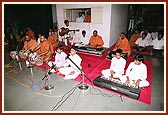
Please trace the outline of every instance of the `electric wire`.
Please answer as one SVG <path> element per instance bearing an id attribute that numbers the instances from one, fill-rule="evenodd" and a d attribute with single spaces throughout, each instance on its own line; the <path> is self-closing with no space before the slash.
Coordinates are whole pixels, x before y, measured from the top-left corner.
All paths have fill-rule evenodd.
<path id="1" fill-rule="evenodd" d="M 78 95 L 74 105 L 72 109 L 73 111 L 79 98 L 81 93 L 81 90 Z"/>
<path id="2" fill-rule="evenodd" d="M 91 88 L 90 89 L 90 94 L 95 95 L 100 95 L 100 94 L 105 97 L 109 98 L 115 96 L 115 95 L 120 97 L 120 98 L 123 103 L 122 95 L 120 95 L 114 94 L 110 95 L 103 93 L 102 92 L 100 89 L 96 88 L 92 85 L 92 88 L 97 90 L 101 93 L 92 93 Z"/>
<path id="3" fill-rule="evenodd" d="M 59 107 L 71 96 L 78 87 L 79 85 L 82 84 L 82 82 L 78 84 L 66 93 L 63 95 L 60 101 L 56 103 L 56 105 L 51 109 L 51 111 L 55 111 L 58 110 Z M 68 93 L 69 95 L 63 100 L 64 97 L 66 96 Z M 72 91 L 72 92 L 71 91 Z M 70 92 L 71 92 L 71 93 Z M 70 93 L 70 94 L 69 93 Z M 60 104 L 60 105 L 59 105 Z"/>
<path id="4" fill-rule="evenodd" d="M 13 80 L 18 83 L 22 86 L 26 87 L 35 93 L 39 95 L 45 96 L 46 97 L 55 98 L 59 98 L 63 95 L 56 96 L 52 96 L 41 93 L 32 89 L 33 84 L 34 84 L 32 79 L 30 79 L 32 83 L 31 86 L 31 87 L 25 84 L 18 80 L 16 79 L 18 78 L 10 77 L 10 75 L 8 75 L 9 73 L 14 72 L 16 74 L 17 74 L 15 70 L 16 70 L 15 67 L 16 66 L 10 65 L 15 61 L 13 58 L 13 60 L 9 62 L 9 63 L 4 65 L 4 68 L 13 68 L 6 73 L 5 74 L 5 78 L 7 78 Z M 44 84 L 44 86 L 39 90 L 43 90 L 46 83 L 46 80 Z"/>
<path id="5" fill-rule="evenodd" d="M 60 101 L 56 103 L 56 105 L 52 108 L 51 112 L 52 111 L 58 110 L 61 105 L 62 107 L 62 105 L 75 91 L 80 84 L 82 84 L 82 82 L 80 83 L 74 87 L 66 93 L 63 95 Z M 33 90 L 33 92 L 37 93 L 37 94 L 49 97 L 56 98 L 61 97 L 61 96 L 50 96 L 43 94 L 39 93 L 41 92 L 35 91 L 32 89 L 33 84 L 33 80 L 31 79 L 30 79 L 32 83 L 31 87 L 28 86 L 22 83 L 15 78 L 14 78 L 7 76 L 6 77 L 15 81 L 23 86 L 24 86 L 30 89 L 31 90 Z M 112 97 L 117 94 L 110 95 L 102 93 L 100 89 L 95 88 L 93 84 L 92 85 L 91 84 L 92 88 L 98 90 L 100 93 L 95 94 L 94 92 L 93 94 L 90 87 L 90 94 L 95 95 L 100 95 L 100 94 L 105 97 Z M 10 67 L 14 68 L 10 71 L 6 73 L 6 75 L 15 70 L 14 66 L 10 65 L 11 64 L 15 61 L 14 59 L 9 63 L 4 65 L 4 68 L 8 68 Z M 73 110 L 75 106 L 77 102 L 77 101 L 79 98 L 81 91 L 80 91 L 77 99 L 76 100 L 75 105 L 74 103 Z M 46 82 L 45 80 L 44 85 L 41 89 L 40 87 L 40 90 L 44 89 L 44 87 L 46 83 Z M 123 103 L 122 96 L 122 95 L 120 95 L 121 100 Z M 64 100 L 62 99 L 67 95 L 68 95 Z M 18 47 L 17 45 L 16 52 L 18 48 Z"/>

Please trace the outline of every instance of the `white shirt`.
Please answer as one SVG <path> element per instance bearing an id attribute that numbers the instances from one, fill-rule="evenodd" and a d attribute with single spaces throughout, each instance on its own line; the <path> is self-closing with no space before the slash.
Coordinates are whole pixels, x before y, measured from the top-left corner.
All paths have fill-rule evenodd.
<path id="1" fill-rule="evenodd" d="M 84 20 L 85 19 L 81 16 L 82 17 L 77 17 L 76 20 L 76 22 L 83 22 Z"/>
<path id="2" fill-rule="evenodd" d="M 145 64 L 143 63 L 142 63 L 139 65 L 135 65 L 135 63 L 133 62 L 131 62 L 128 67 L 126 71 L 126 76 L 130 77 L 129 78 L 129 79 L 134 80 L 139 80 L 137 79 L 146 80 L 147 78 L 147 68 Z"/>
<path id="3" fill-rule="evenodd" d="M 159 49 L 157 50 L 163 49 L 164 45 L 164 41 L 163 38 L 160 40 L 159 41 L 157 36 L 156 39 L 153 40 L 151 44 L 152 46 L 153 44 L 153 49 Z"/>
<path id="4" fill-rule="evenodd" d="M 156 39 L 157 35 L 158 37 L 158 32 L 152 32 L 151 35 L 151 37 L 153 40 Z"/>
<path id="5" fill-rule="evenodd" d="M 59 67 L 63 66 L 66 62 L 66 58 L 67 56 L 65 52 L 58 53 L 56 52 L 54 64 L 56 64 L 57 67 Z"/>
<path id="6" fill-rule="evenodd" d="M 152 41 L 151 34 L 149 33 L 146 34 L 148 35 L 144 38 L 147 39 L 148 43 L 151 43 Z"/>
<path id="7" fill-rule="evenodd" d="M 136 44 L 139 46 L 146 47 L 144 46 L 148 46 L 148 42 L 146 38 L 145 39 L 141 39 L 143 38 L 141 37 L 137 39 L 135 43 Z"/>
<path id="8" fill-rule="evenodd" d="M 38 38 L 37 40 L 38 46 L 40 43 L 40 38 Z"/>
<path id="9" fill-rule="evenodd" d="M 80 39 L 83 45 L 84 44 L 86 44 L 84 45 L 89 44 L 89 37 L 85 36 L 84 38 L 83 35 Z"/>
<path id="10" fill-rule="evenodd" d="M 66 59 L 66 61 L 67 63 L 63 65 L 65 66 L 69 65 L 73 68 L 78 70 L 78 68 L 74 65 L 76 64 L 80 69 L 82 68 L 81 65 L 82 60 L 80 56 L 77 54 L 73 55 L 72 57 L 72 55 L 68 56 L 70 57 Z M 72 62 L 68 59 L 70 58 L 73 62 Z M 72 63 L 74 62 L 75 64 Z"/>
<path id="11" fill-rule="evenodd" d="M 119 74 L 124 74 L 124 69 L 126 64 L 126 60 L 125 59 L 121 57 L 122 58 L 118 59 L 115 57 L 113 57 L 111 61 L 110 70 L 114 70 L 113 71 Z"/>

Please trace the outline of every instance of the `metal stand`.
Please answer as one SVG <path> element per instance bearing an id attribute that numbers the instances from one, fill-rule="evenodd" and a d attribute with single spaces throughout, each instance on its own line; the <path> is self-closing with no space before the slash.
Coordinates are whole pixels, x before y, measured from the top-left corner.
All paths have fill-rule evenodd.
<path id="1" fill-rule="evenodd" d="M 29 68 L 32 76 L 33 78 L 33 67 L 35 67 L 31 65 L 30 62 L 29 63 L 26 59 L 26 64 L 27 68 Z"/>
<path id="2" fill-rule="evenodd" d="M 90 77 L 86 76 L 84 72 L 68 57 L 70 56 L 67 56 L 67 60 L 68 58 L 78 69 L 81 73 L 82 79 L 82 83 L 79 87 L 80 90 L 84 90 L 88 89 L 89 86 L 88 85 L 84 83 L 84 78 L 86 77 L 91 83 L 92 81 L 88 78 Z"/>
<path id="3" fill-rule="evenodd" d="M 22 70 L 21 61 L 17 61 L 17 62 L 19 66 L 20 70 Z"/>
<path id="4" fill-rule="evenodd" d="M 84 78 L 84 73 L 83 72 L 81 73 L 82 77 L 82 83 L 78 88 L 81 90 L 86 90 L 90 87 L 86 84 L 85 85 Z"/>
<path id="5" fill-rule="evenodd" d="M 20 70 L 22 70 L 21 62 L 18 55 L 16 55 L 16 60 L 19 65 Z"/>
<path id="6" fill-rule="evenodd" d="M 44 88 L 45 90 L 49 90 L 54 89 L 54 85 L 50 84 L 50 75 L 48 73 L 48 79 L 46 79 L 47 81 L 46 80 L 47 84 Z"/>
<path id="7" fill-rule="evenodd" d="M 33 71 L 32 67 L 34 66 L 30 67 L 30 69 L 32 77 L 33 77 Z"/>

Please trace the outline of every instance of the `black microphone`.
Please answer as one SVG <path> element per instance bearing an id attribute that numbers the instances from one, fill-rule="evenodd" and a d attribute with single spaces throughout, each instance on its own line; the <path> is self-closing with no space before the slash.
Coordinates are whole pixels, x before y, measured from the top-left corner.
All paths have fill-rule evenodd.
<path id="1" fill-rule="evenodd" d="M 56 68 L 56 65 L 52 63 L 51 70 Z"/>
<path id="2" fill-rule="evenodd" d="M 133 68 L 131 68 L 130 71 L 131 72 Z"/>
<path id="3" fill-rule="evenodd" d="M 55 64 L 52 63 L 52 65 L 50 69 L 48 69 L 50 70 L 46 72 L 44 77 L 42 79 L 43 81 L 45 77 L 46 79 L 48 76 L 48 75 L 52 74 L 51 70 L 55 69 L 54 70 L 57 68 Z"/>
<path id="4" fill-rule="evenodd" d="M 71 54 L 68 54 L 65 59 L 68 59 L 70 55 Z"/>

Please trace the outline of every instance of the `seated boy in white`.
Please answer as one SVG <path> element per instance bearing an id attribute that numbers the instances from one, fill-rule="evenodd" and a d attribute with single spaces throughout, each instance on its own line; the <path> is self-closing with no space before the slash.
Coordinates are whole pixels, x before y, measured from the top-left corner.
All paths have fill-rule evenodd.
<path id="1" fill-rule="evenodd" d="M 149 86 L 149 82 L 145 79 L 147 79 L 147 68 L 145 64 L 142 62 L 144 62 L 144 58 L 143 55 L 139 54 L 138 53 L 135 57 L 134 62 L 131 62 L 128 67 L 126 71 L 126 75 L 124 75 L 120 78 L 121 82 L 126 83 L 124 84 L 132 85 L 138 87 L 144 87 Z"/>
<path id="2" fill-rule="evenodd" d="M 82 67 L 81 66 L 82 59 L 81 58 L 78 54 L 75 53 L 77 53 L 77 49 L 73 47 L 70 49 L 70 54 L 67 56 L 66 63 L 65 63 L 63 68 L 60 68 L 58 69 L 61 74 L 65 75 L 65 78 L 63 79 L 75 79 L 79 75 L 81 71 L 80 71 Z"/>
<path id="3" fill-rule="evenodd" d="M 54 61 L 49 61 L 48 64 L 50 67 L 50 73 L 54 73 L 54 72 L 58 71 L 59 68 L 63 67 L 66 62 L 66 59 L 67 55 L 63 50 L 63 46 L 59 46 L 58 45 L 57 50 L 55 57 L 55 61 L 53 62 Z"/>
<path id="4" fill-rule="evenodd" d="M 115 57 L 112 58 L 110 68 L 108 69 L 102 70 L 102 73 L 104 77 L 116 79 L 121 79 L 119 78 L 123 75 L 121 74 L 124 74 L 124 69 L 126 64 L 126 60 L 122 57 L 121 58 L 122 50 L 121 49 L 117 49 L 116 52 L 116 53 Z"/>

